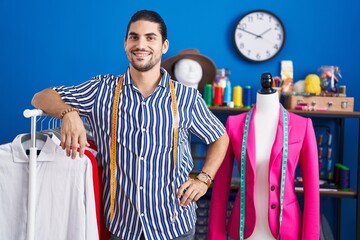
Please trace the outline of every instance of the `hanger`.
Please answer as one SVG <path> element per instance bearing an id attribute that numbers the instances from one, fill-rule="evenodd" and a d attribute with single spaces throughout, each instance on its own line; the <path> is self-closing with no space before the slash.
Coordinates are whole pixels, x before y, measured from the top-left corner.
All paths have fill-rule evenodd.
<path id="1" fill-rule="evenodd" d="M 44 142 L 46 142 L 48 138 L 49 135 L 47 134 L 40 133 L 36 133 L 35 138 L 37 139 L 35 140 L 40 140 Z M 26 134 L 21 137 L 21 143 L 23 143 L 27 141 L 31 140 L 31 134 Z M 26 149 L 25 151 L 26 155 L 30 155 L 30 149 Z M 41 151 L 40 149 L 37 149 L 37 155 L 39 155 Z"/>
<path id="2" fill-rule="evenodd" d="M 36 133 L 35 138 L 37 139 L 35 140 L 40 140 L 44 142 L 46 142 L 49 135 L 41 133 Z M 30 140 L 31 138 L 31 134 L 26 134 L 22 136 L 21 139 L 21 143 L 23 143 Z"/>

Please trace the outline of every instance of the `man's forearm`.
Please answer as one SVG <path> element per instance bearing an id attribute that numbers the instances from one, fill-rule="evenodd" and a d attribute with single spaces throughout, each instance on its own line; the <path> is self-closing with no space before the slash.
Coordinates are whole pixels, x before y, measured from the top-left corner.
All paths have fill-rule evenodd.
<path id="1" fill-rule="evenodd" d="M 32 100 L 32 104 L 35 108 L 43 110 L 46 114 L 60 119 L 61 115 L 65 110 L 70 108 L 70 106 L 64 103 L 60 96 L 55 90 L 49 88 L 43 90 L 39 92 L 34 95 Z"/>
<path id="2" fill-rule="evenodd" d="M 206 157 L 204 167 L 203 165 L 202 171 L 203 171 L 209 175 L 210 175 L 212 179 L 214 178 L 216 173 L 220 166 L 225 156 L 228 147 L 229 141 L 229 139 L 227 133 L 223 133 L 225 134 L 222 136 L 217 140 L 211 144 L 209 146 Z"/>

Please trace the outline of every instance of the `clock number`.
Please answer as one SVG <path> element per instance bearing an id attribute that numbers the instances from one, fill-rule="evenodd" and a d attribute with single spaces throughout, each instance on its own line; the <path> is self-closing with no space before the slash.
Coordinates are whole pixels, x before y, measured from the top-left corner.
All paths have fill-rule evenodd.
<path id="1" fill-rule="evenodd" d="M 277 31 L 281 30 L 282 27 L 281 26 L 278 22 L 275 26 L 277 27 L 273 28 Z"/>
<path id="2" fill-rule="evenodd" d="M 256 57 L 259 61 L 261 59 L 261 55 L 258 53 L 257 55 L 256 53 Z"/>
<path id="3" fill-rule="evenodd" d="M 269 57 L 271 56 L 271 52 L 270 54 L 269 50 L 266 51 L 266 56 Z"/>
<path id="4" fill-rule="evenodd" d="M 237 29 L 242 30 L 247 28 L 247 25 L 244 23 L 240 23 L 242 24 L 238 24 Z"/>
<path id="5" fill-rule="evenodd" d="M 277 34 L 277 40 L 282 40 L 282 34 Z"/>
<path id="6" fill-rule="evenodd" d="M 256 15 L 258 20 L 263 20 L 263 18 L 264 14 L 262 13 L 257 13 Z"/>
<path id="7" fill-rule="evenodd" d="M 239 32 L 236 34 L 238 38 L 242 38 L 243 36 L 241 32 Z"/>

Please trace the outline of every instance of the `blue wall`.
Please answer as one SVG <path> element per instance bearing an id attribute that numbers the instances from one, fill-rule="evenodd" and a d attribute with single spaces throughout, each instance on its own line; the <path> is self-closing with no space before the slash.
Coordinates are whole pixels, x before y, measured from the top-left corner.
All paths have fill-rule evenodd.
<path id="1" fill-rule="evenodd" d="M 360 1 L 351 0 L 340 2 L 335 0 L 321 1 L 306 0 L 296 1 L 245 0 L 241 1 L 227 0 L 218 1 L 192 0 L 172 1 L 171 6 L 163 1 L 151 1 L 147 0 L 129 1 L 110 0 L 106 1 L 86 0 L 40 1 L 0 0 L 0 67 L 1 87 L 0 102 L 3 113 L 0 122 L 0 144 L 10 142 L 18 133 L 29 132 L 30 122 L 22 116 L 23 109 L 32 108 L 30 102 L 34 93 L 46 87 L 63 84 L 67 85 L 80 83 L 97 74 L 110 73 L 121 74 L 128 65 L 123 48 L 123 39 L 130 16 L 137 10 L 146 8 L 158 11 L 164 18 L 167 23 L 169 31 L 170 49 L 164 59 L 173 55 L 185 48 L 198 48 L 200 52 L 212 58 L 218 67 L 225 67 L 231 70 L 230 78 L 233 84 L 250 85 L 255 89 L 260 88 L 259 79 L 261 72 L 269 71 L 274 75 L 279 75 L 280 60 L 292 60 L 294 64 L 294 81 L 304 79 L 307 74 L 316 72 L 321 65 L 339 65 L 343 76 L 339 83 L 347 85 L 348 96 L 356 96 L 360 84 L 358 73 L 360 50 L 360 22 L 358 18 L 360 11 Z M 239 57 L 233 45 L 233 32 L 236 22 L 242 14 L 255 9 L 263 9 L 273 11 L 282 19 L 286 29 L 286 43 L 279 55 L 270 61 L 259 64 L 248 63 Z M 345 162 L 353 171 L 351 188 L 355 188 L 356 157 L 358 124 L 356 120 L 346 120 Z M 343 239 L 355 239 L 354 199 L 343 199 Z M 359 98 L 355 98 L 355 110 L 360 111 Z"/>

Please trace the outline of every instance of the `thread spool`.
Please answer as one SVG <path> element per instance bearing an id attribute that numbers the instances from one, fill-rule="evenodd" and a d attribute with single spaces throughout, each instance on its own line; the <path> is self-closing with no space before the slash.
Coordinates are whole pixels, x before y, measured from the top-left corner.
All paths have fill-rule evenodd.
<path id="1" fill-rule="evenodd" d="M 242 96 L 242 87 L 240 86 L 235 86 L 233 89 L 233 98 L 234 106 L 235 108 L 239 108 L 243 107 Z"/>
<path id="2" fill-rule="evenodd" d="M 206 84 L 204 90 L 204 99 L 205 101 L 207 106 L 211 106 L 212 104 L 213 97 L 212 94 L 213 96 L 213 91 L 212 84 Z"/>
<path id="3" fill-rule="evenodd" d="M 335 166 L 335 177 L 334 181 L 338 184 L 339 188 L 345 191 L 349 190 L 350 188 L 350 169 L 344 165 L 339 163 L 338 162 Z"/>
<path id="4" fill-rule="evenodd" d="M 245 108 L 251 108 L 252 104 L 252 91 L 251 86 L 248 85 L 244 87 L 244 93 L 243 91 L 244 98 L 244 100 L 243 104 Z"/>
<path id="5" fill-rule="evenodd" d="M 229 83 L 228 82 L 224 90 L 223 99 L 223 103 L 225 106 L 229 106 L 229 105 L 231 101 L 231 87 Z"/>
<path id="6" fill-rule="evenodd" d="M 223 88 L 219 86 L 215 86 L 214 92 L 213 105 L 217 106 L 221 106 L 223 102 Z"/>

